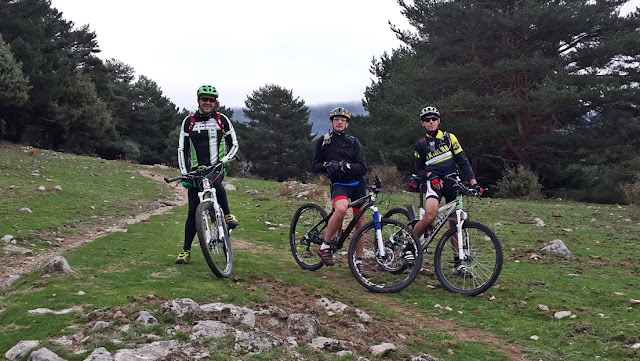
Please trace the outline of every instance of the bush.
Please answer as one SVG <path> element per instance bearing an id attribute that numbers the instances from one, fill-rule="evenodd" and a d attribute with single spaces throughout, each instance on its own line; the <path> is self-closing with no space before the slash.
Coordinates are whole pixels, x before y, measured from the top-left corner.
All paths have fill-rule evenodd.
<path id="1" fill-rule="evenodd" d="M 388 192 L 395 192 L 403 190 L 408 188 L 407 183 L 403 179 L 402 175 L 399 171 L 395 165 L 390 162 L 385 160 L 382 164 L 377 164 L 372 166 L 368 176 L 371 180 L 375 179 L 375 175 L 379 177 L 382 183 L 383 189 Z"/>
<path id="2" fill-rule="evenodd" d="M 530 200 L 542 199 L 542 186 L 536 174 L 529 170 L 521 166 L 517 166 L 519 167 L 506 169 L 503 173 L 503 177 L 497 184 L 497 189 L 496 196 L 503 198 L 516 198 Z"/>
<path id="3" fill-rule="evenodd" d="M 635 182 L 622 185 L 621 189 L 626 198 L 627 201 L 637 206 L 640 206 L 640 173 L 635 173 Z"/>

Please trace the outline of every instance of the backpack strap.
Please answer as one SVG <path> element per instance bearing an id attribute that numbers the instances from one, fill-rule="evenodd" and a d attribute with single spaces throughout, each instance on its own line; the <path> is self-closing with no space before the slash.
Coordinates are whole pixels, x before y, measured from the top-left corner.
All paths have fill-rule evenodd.
<path id="1" fill-rule="evenodd" d="M 191 112 L 190 117 L 189 133 L 190 137 L 196 122 L 196 119 L 193 112 L 192 114 Z M 220 128 L 223 135 L 225 134 L 225 130 L 223 124 L 221 120 L 221 113 L 218 112 L 216 118 L 215 118 L 219 127 Z"/>
<path id="2" fill-rule="evenodd" d="M 190 117 L 189 134 L 190 137 L 192 132 L 192 131 L 194 127 L 196 120 L 196 119 L 193 112 L 192 114 L 191 112 Z"/>
<path id="3" fill-rule="evenodd" d="M 216 118 L 217 123 L 224 137 L 225 132 L 224 127 L 221 120 L 221 113 L 218 112 Z"/>

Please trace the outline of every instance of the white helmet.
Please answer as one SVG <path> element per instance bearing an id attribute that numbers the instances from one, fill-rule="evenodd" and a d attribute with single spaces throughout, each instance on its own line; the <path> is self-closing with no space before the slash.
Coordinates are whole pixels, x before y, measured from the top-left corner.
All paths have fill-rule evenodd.
<path id="1" fill-rule="evenodd" d="M 435 107 L 431 106 L 426 106 L 428 107 L 423 108 L 420 113 L 420 118 L 421 120 L 425 117 L 429 115 L 436 115 L 439 119 L 440 115 L 439 111 Z"/>

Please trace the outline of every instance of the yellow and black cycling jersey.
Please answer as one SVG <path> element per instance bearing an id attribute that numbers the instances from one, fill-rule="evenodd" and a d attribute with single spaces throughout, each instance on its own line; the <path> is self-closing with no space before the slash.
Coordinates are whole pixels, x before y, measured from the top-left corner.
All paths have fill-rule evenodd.
<path id="1" fill-rule="evenodd" d="M 440 177 L 457 172 L 458 166 L 462 172 L 464 177 L 468 180 L 474 178 L 474 174 L 467 158 L 458 140 L 454 134 L 449 133 L 438 130 L 435 136 L 427 134 L 416 143 L 414 155 L 415 157 L 415 171 L 418 176 L 426 178 L 428 173 L 434 173 Z"/>

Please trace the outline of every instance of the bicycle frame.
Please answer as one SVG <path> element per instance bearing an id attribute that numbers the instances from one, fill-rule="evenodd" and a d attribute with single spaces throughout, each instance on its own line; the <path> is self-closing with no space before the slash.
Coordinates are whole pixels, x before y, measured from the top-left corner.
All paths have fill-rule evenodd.
<path id="1" fill-rule="evenodd" d="M 202 184 L 203 190 L 197 193 L 201 203 L 206 202 L 212 203 L 217 218 L 218 217 L 222 217 L 222 211 L 217 199 L 216 189 L 212 187 L 209 178 L 202 176 Z M 224 222 L 216 222 L 218 229 L 218 234 L 224 234 Z M 227 231 L 231 234 L 232 229 Z"/>
<path id="2" fill-rule="evenodd" d="M 463 224 L 468 218 L 468 214 L 463 209 L 463 196 L 461 191 L 458 187 L 460 186 L 460 179 L 455 175 L 448 175 L 444 177 L 456 183 L 456 199 L 438 208 L 437 216 L 432 225 L 427 230 L 425 235 L 420 236 L 420 241 L 425 252 L 428 246 L 433 240 L 435 236 L 444 226 L 446 221 L 451 220 L 456 222 L 456 235 L 458 240 L 463 239 L 462 234 Z M 419 215 L 416 219 L 419 221 L 423 219 L 425 213 L 424 204 L 425 203 L 424 194 L 425 184 L 420 184 L 420 202 Z M 458 242 L 458 254 L 461 260 L 468 258 L 468 255 L 464 251 L 465 247 L 464 242 Z M 413 206 L 406 206 L 410 213 L 415 219 L 415 211 Z M 455 219 L 452 219 L 452 215 L 455 211 Z"/>
<path id="3" fill-rule="evenodd" d="M 348 208 L 360 207 L 359 211 L 349 223 L 345 229 L 339 228 L 337 232 L 338 234 L 338 239 L 331 243 L 333 253 L 334 252 L 342 248 L 344 243 L 354 229 L 358 221 L 368 209 L 371 209 L 373 213 L 373 219 L 375 223 L 376 235 L 381 257 L 384 257 L 386 254 L 381 231 L 380 215 L 375 201 L 380 185 L 379 179 L 377 179 L 374 185 L 368 187 L 368 195 L 367 195 L 352 202 L 348 205 Z M 331 209 L 333 210 L 321 221 L 313 227 L 312 227 L 310 231 L 316 229 L 322 224 L 326 225 L 335 212 L 335 209 Z"/>

